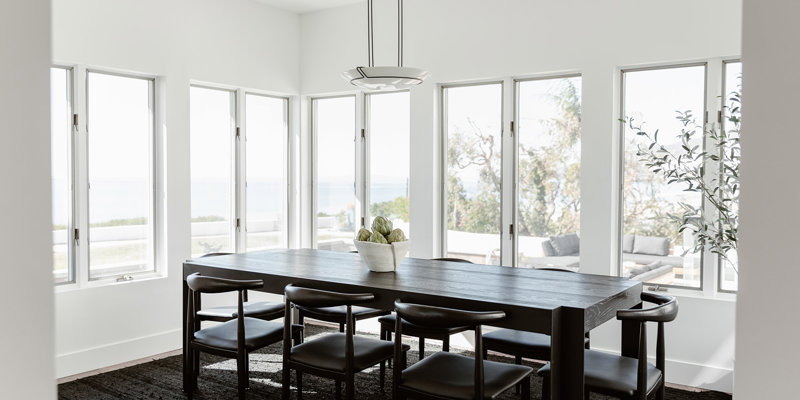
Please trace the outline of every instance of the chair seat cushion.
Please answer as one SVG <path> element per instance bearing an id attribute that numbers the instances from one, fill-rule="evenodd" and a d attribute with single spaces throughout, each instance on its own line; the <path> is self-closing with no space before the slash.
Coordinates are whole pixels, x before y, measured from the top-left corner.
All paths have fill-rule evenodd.
<path id="1" fill-rule="evenodd" d="M 438 352 L 411 366 L 402 372 L 401 389 L 431 396 L 439 396 L 444 398 L 463 399 L 474 399 L 474 373 L 475 359 L 457 354 L 442 352 Z M 533 369 L 527 366 L 502 363 L 490 361 L 484 361 L 484 390 L 485 398 L 492 399 L 523 380 L 528 378 Z"/>
<path id="2" fill-rule="evenodd" d="M 538 333 L 508 329 L 500 329 L 483 334 L 483 340 L 484 346 L 487 350 L 496 351 L 517 356 L 546 360 L 550 360 L 551 343 L 551 339 L 549 335 Z M 588 343 L 589 339 L 587 338 L 584 343 Z"/>
<path id="3" fill-rule="evenodd" d="M 283 323 L 273 322 L 252 318 L 244 317 L 245 331 L 245 347 L 249 352 L 266 346 L 275 343 L 282 341 L 283 335 Z M 238 320 L 235 319 L 195 332 L 194 337 L 194 342 L 200 344 L 226 350 L 236 351 L 237 347 L 237 326 Z M 293 325 L 293 336 L 298 335 L 302 330 L 302 326 L 298 325 Z"/>
<path id="4" fill-rule="evenodd" d="M 244 313 L 246 317 L 260 318 L 265 319 L 264 317 L 273 317 L 271 319 L 282 317 L 285 309 L 285 304 L 276 302 L 244 302 Z M 229 319 L 238 317 L 238 305 L 215 307 L 203 309 L 197 312 L 198 316 L 204 319 Z"/>
<path id="5" fill-rule="evenodd" d="M 345 355 L 345 345 L 346 335 L 338 333 L 326 335 L 317 339 L 311 340 L 291 348 L 290 360 L 314 367 L 344 373 L 346 360 Z M 392 342 L 357 336 L 353 336 L 354 348 L 354 371 L 361 371 L 393 356 L 394 348 Z M 409 346 L 404 346 L 404 351 L 408 350 Z"/>
<path id="6" fill-rule="evenodd" d="M 637 388 L 637 375 L 638 359 L 610 354 L 598 351 L 586 350 L 584 356 L 585 384 L 587 388 L 593 388 L 602 389 L 606 392 L 612 392 L 627 396 L 633 396 Z M 660 382 L 662 374 L 652 363 L 647 363 L 647 391 L 651 390 Z M 538 371 L 538 375 L 544 377 L 550 377 L 550 364 L 548 363 Z"/>
<path id="7" fill-rule="evenodd" d="M 346 306 L 320 307 L 307 307 L 297 306 L 297 308 L 303 312 L 306 317 L 317 319 L 329 322 L 345 323 L 346 315 Z M 388 314 L 390 312 L 382 310 L 358 306 L 352 306 L 352 314 L 354 319 L 359 320 L 372 318 Z"/>
<path id="8" fill-rule="evenodd" d="M 402 333 L 405 335 L 429 338 L 434 338 L 434 339 L 459 333 L 470 329 L 470 327 L 464 326 L 459 327 L 441 328 L 422 327 L 411 323 L 405 320 L 402 320 Z M 391 314 L 378 318 L 379 323 L 393 333 L 395 329 L 396 319 L 396 314 Z"/>

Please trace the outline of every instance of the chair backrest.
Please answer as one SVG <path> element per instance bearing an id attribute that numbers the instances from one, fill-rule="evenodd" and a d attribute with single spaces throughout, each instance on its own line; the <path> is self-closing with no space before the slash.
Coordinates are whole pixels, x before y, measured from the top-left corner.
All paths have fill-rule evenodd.
<path id="1" fill-rule="evenodd" d="M 200 258 L 211 257 L 217 256 L 230 255 L 234 254 L 236 253 L 222 252 L 214 252 L 210 253 L 207 253 L 200 256 Z"/>
<path id="2" fill-rule="evenodd" d="M 660 370 L 664 377 L 665 361 L 665 352 L 664 323 L 672 321 L 677 317 L 678 309 L 678 305 L 677 301 L 674 297 L 645 292 L 641 292 L 641 301 L 656 304 L 655 307 L 644 309 L 626 309 L 617 311 L 617 319 L 638 322 L 640 323 L 637 377 L 637 391 L 639 394 L 646 393 L 647 387 L 647 357 L 646 322 L 658 322 L 658 328 L 656 350 L 656 368 Z"/>
<path id="3" fill-rule="evenodd" d="M 399 360 L 402 355 L 402 320 L 424 327 L 442 328 L 460 326 L 468 326 L 474 329 L 475 337 L 474 399 L 484 399 L 484 377 L 483 360 L 481 356 L 483 352 L 481 325 L 487 323 L 494 322 L 504 319 L 507 315 L 502 311 L 471 311 L 423 305 L 407 303 L 396 300 L 394 306 L 398 316 L 395 320 L 395 360 Z M 393 373 L 394 390 L 396 391 L 402 377 L 402 372 L 397 365 Z"/>
<path id="4" fill-rule="evenodd" d="M 361 293 L 355 294 L 334 292 L 300 287 L 290 284 L 285 287 L 285 315 L 290 316 L 292 304 L 309 307 L 317 307 L 346 306 L 345 333 L 345 369 L 347 374 L 354 374 L 354 345 L 353 340 L 354 332 L 353 325 L 352 306 L 373 301 L 375 296 L 371 293 Z M 284 318 L 283 355 L 284 362 L 290 358 L 292 336 L 290 318 Z"/>
<path id="5" fill-rule="evenodd" d="M 434 258 L 431 260 L 436 261 L 445 261 L 456 262 L 473 264 L 473 262 L 465 259 L 448 257 L 444 257 L 440 258 Z"/>

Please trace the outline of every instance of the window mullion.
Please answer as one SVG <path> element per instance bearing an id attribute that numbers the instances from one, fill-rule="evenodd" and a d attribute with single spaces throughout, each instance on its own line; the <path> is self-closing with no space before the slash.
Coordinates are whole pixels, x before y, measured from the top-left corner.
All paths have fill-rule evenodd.
<path id="1" fill-rule="evenodd" d="M 233 232 L 233 248 L 234 252 L 242 252 L 246 251 L 246 189 L 245 165 L 246 149 L 246 129 L 243 125 L 244 117 L 244 94 L 243 90 L 235 90 L 232 100 L 233 132 L 232 136 L 233 144 L 233 161 L 234 165 L 233 172 L 233 193 L 232 200 L 234 203 L 233 211 L 234 213 L 232 222 Z"/>
<path id="2" fill-rule="evenodd" d="M 73 135 L 75 161 L 73 171 L 74 186 L 73 197 L 73 228 L 78 229 L 78 239 L 73 241 L 75 252 L 74 258 L 75 282 L 81 285 L 87 285 L 89 280 L 88 211 L 88 143 L 87 80 L 87 69 L 82 66 L 76 66 L 74 72 L 74 108 L 73 113 L 77 115 L 78 123 Z"/>

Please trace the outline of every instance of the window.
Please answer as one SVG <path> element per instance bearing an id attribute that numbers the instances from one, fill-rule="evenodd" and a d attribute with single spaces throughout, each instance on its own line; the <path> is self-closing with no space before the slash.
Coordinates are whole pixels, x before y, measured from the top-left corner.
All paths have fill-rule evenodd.
<path id="1" fill-rule="evenodd" d="M 312 104 L 315 165 L 315 243 L 317 248 L 325 250 L 344 251 L 355 250 L 352 240 L 362 212 L 356 196 L 356 119 L 355 96 L 313 99 Z"/>
<path id="2" fill-rule="evenodd" d="M 695 207 L 702 207 L 702 194 L 684 190 L 688 187 L 670 183 L 649 169 L 637 154 L 640 146 L 648 147 L 645 137 L 637 135 L 638 129 L 631 129 L 630 124 L 624 124 L 622 191 L 623 202 L 621 275 L 656 285 L 700 288 L 703 262 L 702 252 L 693 253 L 694 237 L 688 230 L 679 233 L 676 222 L 670 217 L 682 214 L 682 203 Z M 622 118 L 632 118 L 634 125 L 653 135 L 658 130 L 658 141 L 670 151 L 681 151 L 682 146 L 703 149 L 706 81 L 706 65 L 696 65 L 623 71 Z M 682 144 L 680 136 L 684 129 L 698 131 L 689 142 Z M 686 117 L 686 126 L 681 122 L 677 109 Z"/>
<path id="3" fill-rule="evenodd" d="M 370 221 L 376 216 L 384 216 L 391 220 L 394 228 L 401 228 L 407 235 L 409 231 L 409 222 L 410 122 L 410 105 L 408 91 L 382 94 L 368 94 L 368 126 L 366 135 L 369 149 L 369 209 Z"/>
<path id="4" fill-rule="evenodd" d="M 247 93 L 245 97 L 246 173 L 246 250 L 250 251 L 281 247 L 286 247 L 286 236 L 287 182 L 287 169 L 286 144 L 288 137 L 288 99 Z"/>
<path id="5" fill-rule="evenodd" d="M 528 80 L 517 82 L 517 195 L 516 237 L 517 241 L 517 266 L 524 267 L 549 266 L 578 267 L 580 242 L 575 240 L 571 249 L 551 247 L 550 236 L 578 237 L 580 223 L 581 99 L 581 76 Z"/>
<path id="6" fill-rule="evenodd" d="M 73 236 L 72 193 L 73 136 L 72 103 L 72 69 L 55 67 L 51 71 L 51 177 L 52 199 L 53 247 L 53 272 L 56 283 L 74 282 L 74 249 L 72 241 Z"/>
<path id="7" fill-rule="evenodd" d="M 193 257 L 208 253 L 236 251 L 233 234 L 234 208 L 234 150 L 233 146 L 236 135 L 236 99 L 233 91 L 194 86 L 190 87 L 190 138 L 191 170 L 191 211 L 192 253 Z"/>
<path id="8" fill-rule="evenodd" d="M 731 61 L 723 63 L 723 94 L 722 99 L 724 108 L 723 109 L 722 127 L 730 137 L 739 138 L 738 126 L 729 120 L 732 110 L 739 107 L 739 98 L 741 94 L 741 86 L 742 64 L 740 61 Z M 738 287 L 738 255 L 735 251 L 728 255 L 729 261 L 719 256 L 719 286 L 721 291 L 736 291 Z M 734 213 L 738 214 L 739 203 L 735 201 L 730 206 Z M 726 152 L 730 153 L 730 147 L 728 147 Z"/>
<path id="9" fill-rule="evenodd" d="M 444 133 L 446 144 L 445 169 L 445 217 L 444 254 L 448 257 L 464 258 L 478 263 L 499 265 L 501 261 L 501 235 L 502 183 L 501 169 L 502 155 L 502 104 L 503 85 L 498 83 L 448 87 L 443 88 Z"/>
<path id="10" fill-rule="evenodd" d="M 239 90 L 225 89 L 203 86 L 190 86 L 191 196 L 192 256 L 218 252 L 242 252 L 287 247 L 288 234 L 287 218 L 288 134 L 288 99 Z M 239 129 L 240 114 L 243 128 Z"/>
<path id="11" fill-rule="evenodd" d="M 153 80 L 95 72 L 89 72 L 87 76 L 87 101 L 88 163 L 89 279 L 96 279 L 108 276 L 148 271 L 154 271 L 154 158 Z"/>

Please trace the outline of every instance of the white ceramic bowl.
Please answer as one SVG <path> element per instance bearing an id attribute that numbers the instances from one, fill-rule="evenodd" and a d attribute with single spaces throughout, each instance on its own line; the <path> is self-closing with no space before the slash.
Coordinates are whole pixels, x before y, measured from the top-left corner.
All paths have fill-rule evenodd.
<path id="1" fill-rule="evenodd" d="M 409 241 L 396 242 L 389 244 L 384 244 L 354 240 L 354 243 L 363 261 L 371 272 L 392 272 L 396 270 L 408 253 Z"/>

